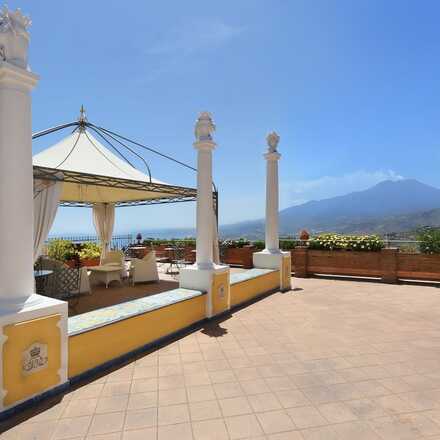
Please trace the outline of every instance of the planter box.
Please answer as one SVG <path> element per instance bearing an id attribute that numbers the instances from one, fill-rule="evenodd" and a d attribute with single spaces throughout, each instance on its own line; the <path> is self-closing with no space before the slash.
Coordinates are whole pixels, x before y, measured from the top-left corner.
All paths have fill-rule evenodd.
<path id="1" fill-rule="evenodd" d="M 256 249 L 252 246 L 246 246 L 242 248 L 226 248 L 222 258 L 222 262 L 227 264 L 234 265 L 238 265 L 248 269 L 253 267 L 252 256 Z"/>
<path id="2" fill-rule="evenodd" d="M 415 254 L 399 252 L 397 255 L 397 275 L 399 278 L 403 278 L 423 280 L 440 281 L 440 255 L 436 254 L 431 255 L 429 254 Z"/>
<path id="3" fill-rule="evenodd" d="M 383 249 L 379 252 L 330 251 L 312 250 L 302 247 L 298 247 L 291 251 L 292 259 L 292 269 L 297 277 L 306 277 L 311 274 L 343 275 L 348 276 L 379 277 L 385 282 L 395 283 L 400 278 L 440 281 L 440 255 L 413 254 L 400 252 L 396 249 Z"/>
<path id="4" fill-rule="evenodd" d="M 99 266 L 100 262 L 100 258 L 98 257 L 99 258 L 87 259 L 81 259 L 80 263 L 80 267 L 86 267 L 95 266 Z"/>

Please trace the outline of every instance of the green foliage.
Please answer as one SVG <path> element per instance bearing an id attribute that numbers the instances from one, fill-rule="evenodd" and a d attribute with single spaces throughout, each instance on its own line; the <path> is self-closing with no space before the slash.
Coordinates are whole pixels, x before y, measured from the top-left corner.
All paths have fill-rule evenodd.
<path id="1" fill-rule="evenodd" d="M 64 262 L 71 259 L 75 258 L 76 254 L 76 250 L 74 245 L 70 240 L 55 239 L 50 241 L 47 247 L 47 252 L 49 257 L 56 260 Z"/>
<path id="2" fill-rule="evenodd" d="M 420 241 L 420 252 L 427 254 L 440 254 L 440 228 L 426 228 L 419 231 L 416 238 Z"/>
<path id="3" fill-rule="evenodd" d="M 222 247 L 231 248 L 242 248 L 251 244 L 250 241 L 244 238 L 240 238 L 240 239 L 235 240 L 229 239 L 231 240 L 225 240 L 220 243 L 220 244 Z"/>
<path id="4" fill-rule="evenodd" d="M 280 250 L 281 249 L 287 251 L 295 248 L 298 244 L 299 243 L 295 240 L 287 239 L 281 239 L 279 243 Z"/>
<path id="5" fill-rule="evenodd" d="M 97 243 L 91 242 L 84 242 L 86 243 L 82 243 L 81 248 L 78 254 L 81 259 L 82 260 L 99 258 L 101 254 L 101 248 Z"/>
<path id="6" fill-rule="evenodd" d="M 188 237 L 186 238 L 182 238 L 178 239 L 174 238 L 170 239 L 163 239 L 147 238 L 143 240 L 142 244 L 145 246 L 150 246 L 171 245 L 177 245 L 177 244 L 181 245 L 182 243 L 188 246 L 195 246 L 196 242 L 195 238 L 193 237 Z"/>
<path id="7" fill-rule="evenodd" d="M 365 235 L 361 236 L 332 234 L 322 234 L 315 237 L 313 237 L 306 243 L 310 249 L 319 250 L 340 250 L 363 251 L 379 251 L 384 247 L 384 243 L 382 239 L 375 235 Z"/>
<path id="8" fill-rule="evenodd" d="M 263 250 L 265 247 L 265 241 L 263 240 L 257 240 L 252 243 L 257 250 Z"/>

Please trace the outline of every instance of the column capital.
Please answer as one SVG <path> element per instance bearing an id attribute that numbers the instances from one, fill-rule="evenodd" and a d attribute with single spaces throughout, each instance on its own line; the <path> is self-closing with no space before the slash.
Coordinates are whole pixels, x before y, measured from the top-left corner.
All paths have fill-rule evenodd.
<path id="1" fill-rule="evenodd" d="M 20 86 L 25 88 L 28 90 L 32 90 L 37 84 L 39 80 L 39 76 L 25 69 L 16 66 L 6 61 L 0 61 L 0 85 Z"/>
<path id="2" fill-rule="evenodd" d="M 276 151 L 272 152 L 269 152 L 264 154 L 264 158 L 268 161 L 276 161 L 280 159 L 281 158 L 281 154 Z"/>
<path id="3" fill-rule="evenodd" d="M 194 148 L 201 151 L 211 151 L 215 149 L 217 145 L 213 140 L 205 140 L 203 141 L 197 141 L 193 143 Z"/>

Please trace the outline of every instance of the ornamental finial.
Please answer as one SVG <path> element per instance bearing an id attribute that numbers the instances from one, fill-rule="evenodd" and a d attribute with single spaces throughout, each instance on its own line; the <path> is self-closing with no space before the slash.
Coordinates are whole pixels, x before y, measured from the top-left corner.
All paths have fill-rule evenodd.
<path id="1" fill-rule="evenodd" d="M 0 11 L 0 60 L 8 62 L 22 68 L 27 68 L 27 53 L 28 49 L 29 35 L 27 30 L 31 23 L 31 20 L 23 14 L 19 8 L 14 12 L 9 10 L 6 5 Z"/>
<path id="2" fill-rule="evenodd" d="M 277 152 L 277 148 L 280 138 L 278 134 L 274 131 L 270 133 L 269 133 L 266 138 L 267 142 L 269 148 L 268 149 L 269 153 L 276 152 Z"/>
<path id="3" fill-rule="evenodd" d="M 204 111 L 200 113 L 195 126 L 195 133 L 196 141 L 201 141 L 212 140 L 212 134 L 216 128 L 211 115 L 209 112 Z"/>

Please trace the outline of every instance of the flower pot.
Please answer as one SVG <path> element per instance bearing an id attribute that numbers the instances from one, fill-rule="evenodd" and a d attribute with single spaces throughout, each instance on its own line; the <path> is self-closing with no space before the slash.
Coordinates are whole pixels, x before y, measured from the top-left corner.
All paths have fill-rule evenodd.
<path id="1" fill-rule="evenodd" d="M 99 266 L 100 262 L 100 257 L 96 257 L 98 258 L 86 259 L 81 259 L 80 264 L 81 268 L 82 267 Z"/>

